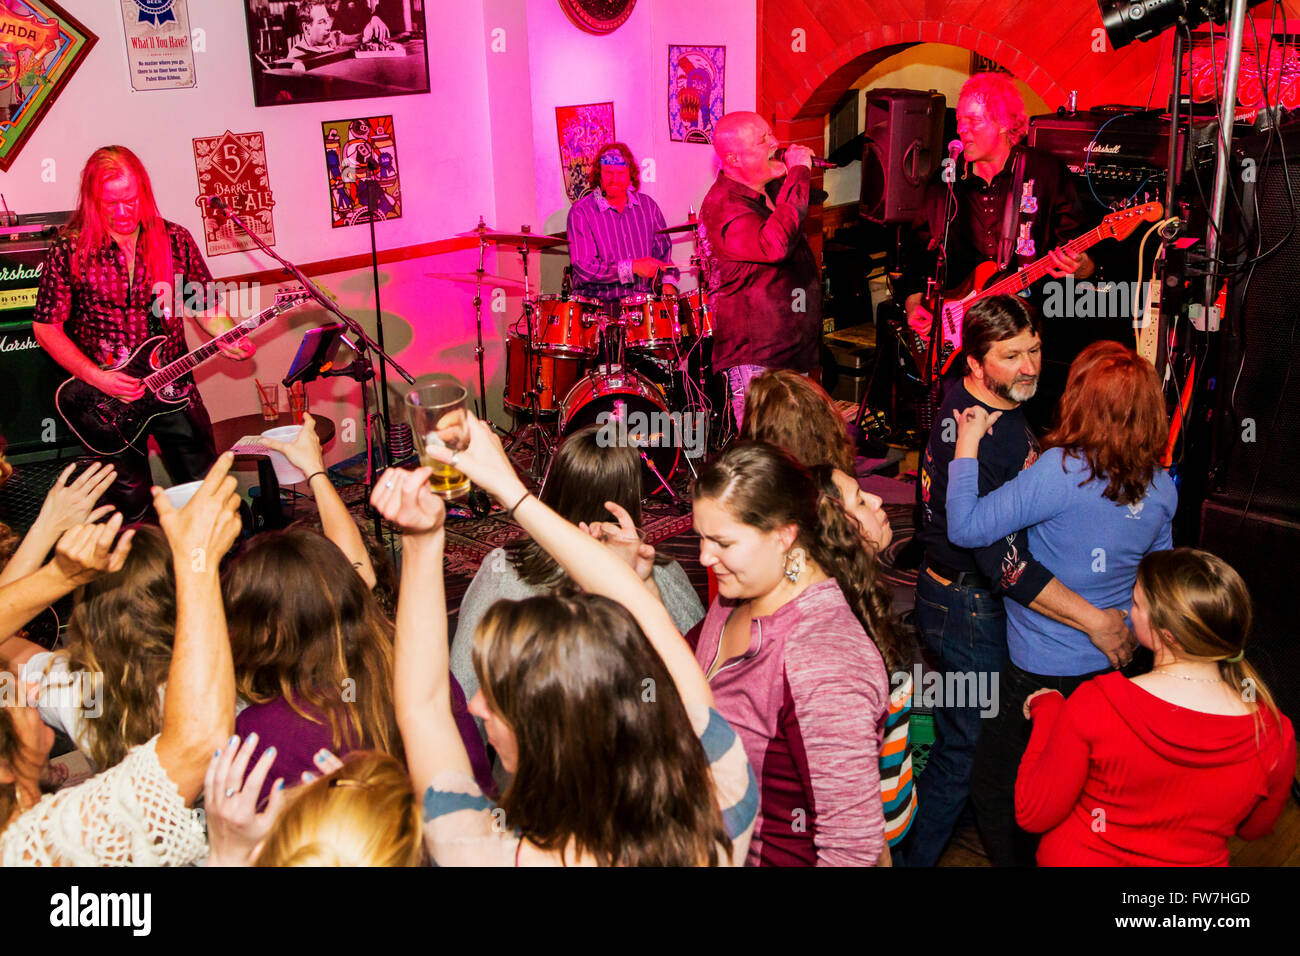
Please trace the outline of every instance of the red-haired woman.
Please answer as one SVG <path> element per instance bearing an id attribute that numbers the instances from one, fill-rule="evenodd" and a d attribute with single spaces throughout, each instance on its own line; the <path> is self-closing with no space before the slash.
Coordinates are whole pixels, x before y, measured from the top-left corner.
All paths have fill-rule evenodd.
<path id="1" fill-rule="evenodd" d="M 1067 586 L 1098 608 L 1128 608 L 1139 564 L 1146 554 L 1172 547 L 1171 527 L 1178 492 L 1159 462 L 1169 428 L 1156 370 L 1132 350 L 1108 340 L 1089 345 L 1072 363 L 1057 428 L 1045 437 L 1042 456 L 1013 480 L 985 497 L 978 497 L 978 445 L 1000 416 L 977 406 L 960 414 L 955 460 L 950 464 L 947 506 L 949 538 L 962 547 L 983 546 L 1025 527 L 1032 553 Z M 1014 785 L 1018 764 L 1028 742 L 1029 727 L 1020 713 L 1026 697 L 1044 686 L 1068 694 L 1086 680 L 1111 668 L 1111 660 L 1082 633 L 1008 599 L 1005 603 L 1010 661 L 1001 678 L 998 715 L 982 733 L 972 773 L 972 792 L 991 828 L 983 837 L 992 845 L 1015 844 L 1017 862 L 1032 862 L 1033 840 L 1014 828 Z"/>

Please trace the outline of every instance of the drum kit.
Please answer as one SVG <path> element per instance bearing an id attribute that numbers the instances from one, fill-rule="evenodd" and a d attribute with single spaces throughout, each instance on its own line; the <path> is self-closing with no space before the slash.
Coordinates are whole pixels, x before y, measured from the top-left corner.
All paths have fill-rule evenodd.
<path id="1" fill-rule="evenodd" d="M 721 446 L 729 436 L 721 433 L 730 426 L 724 379 L 711 373 L 713 314 L 702 276 L 697 290 L 679 295 L 636 295 L 608 302 L 569 293 L 568 268 L 562 294 L 534 293 L 529 280 L 529 253 L 556 252 L 568 243 L 565 234 L 506 233 L 490 230 L 481 219 L 477 228 L 458 235 L 479 238 L 479 269 L 465 274 L 430 274 L 450 281 L 476 281 L 477 348 L 481 396 L 486 395 L 482 338 L 482 282 L 501 283 L 482 269 L 488 246 L 517 248 L 523 267 L 522 287 L 516 280 L 500 280 L 523 292 L 523 312 L 507 331 L 504 406 L 513 415 L 515 429 L 502 433 L 510 447 L 533 443 L 533 476 L 543 476 L 555 443 L 582 426 L 613 423 L 625 426 L 617 434 L 639 449 L 648 495 L 662 490 L 675 497 L 669 482 L 683 459 L 694 474 L 693 459 Z M 702 274 L 697 241 L 690 265 L 678 271 Z M 663 234 L 697 230 L 694 221 L 662 230 Z"/>

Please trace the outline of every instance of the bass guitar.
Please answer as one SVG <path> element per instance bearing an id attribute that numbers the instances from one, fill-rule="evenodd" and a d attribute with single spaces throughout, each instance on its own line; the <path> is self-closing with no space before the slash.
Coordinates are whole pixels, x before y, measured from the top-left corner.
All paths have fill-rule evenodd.
<path id="1" fill-rule="evenodd" d="M 155 418 L 180 411 L 189 404 L 189 388 L 176 385 L 177 380 L 217 354 L 221 346 L 228 345 L 282 313 L 296 307 L 311 298 L 310 293 L 300 290 L 276 294 L 274 304 L 165 366 L 158 365 L 158 353 L 167 336 L 156 336 L 146 340 L 123 362 L 106 367 L 105 371 L 121 371 L 144 382 L 145 392 L 139 399 L 129 402 L 110 396 L 78 378 L 68 378 L 56 391 L 55 406 L 62 419 L 82 443 L 99 455 L 116 455 L 136 442 Z"/>
<path id="2" fill-rule="evenodd" d="M 993 282 L 999 271 L 996 262 L 988 261 L 980 264 L 962 286 L 944 292 L 941 308 L 932 311 L 933 319 L 929 336 L 923 335 L 904 320 L 896 328 L 926 381 L 946 373 L 962 347 L 962 322 L 967 309 L 981 299 L 994 295 L 1019 294 L 1048 275 L 1053 263 L 1046 255 L 1014 273 Z M 1066 243 L 1062 249 L 1073 258 L 1104 239 L 1122 240 L 1128 237 L 1141 222 L 1159 220 L 1163 214 L 1163 205 L 1157 201 L 1122 209 L 1107 215 L 1097 227 Z"/>

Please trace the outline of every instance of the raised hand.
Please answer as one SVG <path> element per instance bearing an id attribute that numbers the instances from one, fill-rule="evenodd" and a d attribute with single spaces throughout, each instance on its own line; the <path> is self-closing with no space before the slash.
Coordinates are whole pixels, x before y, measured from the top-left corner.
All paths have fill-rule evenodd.
<path id="1" fill-rule="evenodd" d="M 414 536 L 431 535 L 441 531 L 445 521 L 445 506 L 441 498 L 432 491 L 428 483 L 433 469 L 427 466 L 410 471 L 392 468 L 385 470 L 375 484 L 370 503 L 385 519 L 399 527 L 404 534 Z"/>
<path id="2" fill-rule="evenodd" d="M 235 456 L 226 451 L 217 460 L 190 501 L 180 511 L 173 507 L 160 487 L 153 487 L 154 504 L 162 528 L 171 546 L 178 573 L 183 566 L 191 567 L 195 572 L 216 571 L 221 558 L 237 538 L 241 529 L 236 479 L 228 473 Z"/>
<path id="3" fill-rule="evenodd" d="M 1001 417 L 1002 411 L 990 412 L 982 406 L 977 405 L 955 413 L 958 431 L 956 445 L 956 457 L 977 457 L 979 444 L 984 434 L 991 434 L 993 424 Z"/>
<path id="4" fill-rule="evenodd" d="M 116 513 L 104 524 L 82 524 L 74 526 L 64 533 L 55 547 L 54 566 L 73 585 L 80 586 L 104 574 L 116 572 L 123 567 L 134 535 L 133 529 L 122 534 L 115 547 L 114 540 L 118 535 L 123 519 L 121 513 Z"/>
<path id="5" fill-rule="evenodd" d="M 451 464 L 470 478 L 472 482 L 489 493 L 504 505 L 511 506 L 525 490 L 499 439 L 486 424 L 480 421 L 471 413 L 466 410 L 464 424 L 455 427 L 467 429 L 469 436 L 468 446 L 457 452 L 448 447 L 438 447 L 431 443 L 426 448 L 428 455 L 438 461 Z"/>
<path id="6" fill-rule="evenodd" d="M 59 476 L 47 494 L 37 519 L 52 535 L 59 535 L 75 525 L 93 523 L 104 517 L 113 510 L 111 506 L 95 508 L 95 504 L 108 489 L 116 478 L 115 466 L 94 462 L 74 480 L 69 483 L 68 478 L 76 468 L 76 464 L 69 465 Z"/>
<path id="7" fill-rule="evenodd" d="M 310 414 L 303 412 L 303 427 L 293 442 L 287 443 L 263 436 L 260 441 L 267 447 L 284 455 L 292 465 L 310 476 L 324 469 L 323 456 L 314 420 Z"/>
<path id="8" fill-rule="evenodd" d="M 606 501 L 604 506 L 615 518 L 618 523 L 606 522 L 580 523 L 579 527 L 606 546 L 637 572 L 642 581 L 646 581 L 653 573 L 655 553 L 654 547 L 644 541 L 641 533 L 626 510 L 615 502 Z"/>
<path id="9" fill-rule="evenodd" d="M 204 805 L 211 851 L 207 866 L 252 866 L 259 845 L 266 837 L 285 804 L 284 779 L 277 779 L 271 790 L 266 809 L 257 813 L 257 800 L 276 755 L 275 746 L 266 749 L 245 778 L 245 772 L 257 743 L 257 736 L 254 732 L 241 745 L 238 736 L 232 737 L 226 747 L 216 752 L 209 764 L 204 782 Z"/>

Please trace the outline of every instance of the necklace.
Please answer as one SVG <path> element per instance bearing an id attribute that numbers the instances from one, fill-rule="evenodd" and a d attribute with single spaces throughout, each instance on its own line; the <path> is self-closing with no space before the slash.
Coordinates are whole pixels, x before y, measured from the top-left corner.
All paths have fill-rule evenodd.
<path id="1" fill-rule="evenodd" d="M 1159 668 L 1152 668 L 1151 674 L 1158 676 L 1167 676 L 1176 677 L 1188 681 L 1214 684 L 1223 682 L 1221 677 L 1212 678 L 1196 678 L 1181 674 L 1164 671 Z"/>

